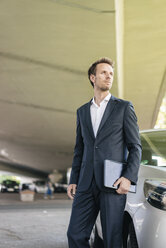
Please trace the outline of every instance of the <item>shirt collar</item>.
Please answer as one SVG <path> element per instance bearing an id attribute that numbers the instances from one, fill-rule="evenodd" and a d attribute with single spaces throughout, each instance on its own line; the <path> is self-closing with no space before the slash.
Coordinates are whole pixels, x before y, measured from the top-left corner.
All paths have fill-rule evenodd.
<path id="1" fill-rule="evenodd" d="M 109 101 L 111 97 L 111 93 L 109 91 L 109 94 L 105 97 L 100 104 L 101 106 L 101 103 L 106 102 L 108 102 Z M 91 104 L 93 104 L 98 107 L 100 107 L 95 103 L 94 96 L 91 102 Z"/>
<path id="2" fill-rule="evenodd" d="M 102 100 L 105 101 L 109 101 L 111 97 L 111 93 L 110 93 Z"/>

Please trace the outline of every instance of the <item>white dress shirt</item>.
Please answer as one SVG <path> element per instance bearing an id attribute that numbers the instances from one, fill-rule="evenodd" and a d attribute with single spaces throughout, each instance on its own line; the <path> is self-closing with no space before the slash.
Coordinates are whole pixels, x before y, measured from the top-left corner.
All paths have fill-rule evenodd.
<path id="1" fill-rule="evenodd" d="M 111 97 L 111 96 L 110 92 L 103 100 L 104 101 L 100 102 L 100 106 L 99 106 L 95 103 L 95 99 L 93 98 L 91 103 L 90 110 L 92 125 L 95 137 L 96 137 L 99 126 L 103 116 L 104 112 L 106 108 L 107 104 Z"/>

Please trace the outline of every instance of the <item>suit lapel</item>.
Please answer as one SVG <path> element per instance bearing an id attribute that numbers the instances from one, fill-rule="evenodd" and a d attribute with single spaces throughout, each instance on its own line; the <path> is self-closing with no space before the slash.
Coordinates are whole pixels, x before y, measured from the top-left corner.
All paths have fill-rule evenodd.
<path id="1" fill-rule="evenodd" d="M 90 112 L 91 100 L 90 101 L 87 106 L 87 114 L 86 118 L 87 126 L 89 130 L 90 134 L 94 140 L 95 138 L 94 133 L 92 125 L 91 116 Z"/>
<path id="2" fill-rule="evenodd" d="M 111 115 L 113 111 L 118 99 L 113 96 L 112 95 L 108 103 L 104 113 L 98 129 L 97 134 L 98 135 L 104 125 L 107 120 Z"/>

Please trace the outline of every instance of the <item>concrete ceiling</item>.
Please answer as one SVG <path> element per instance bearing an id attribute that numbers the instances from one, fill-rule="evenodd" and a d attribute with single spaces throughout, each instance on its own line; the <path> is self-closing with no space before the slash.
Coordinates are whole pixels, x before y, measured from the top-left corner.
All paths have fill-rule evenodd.
<path id="1" fill-rule="evenodd" d="M 100 1 L 77 0 L 73 1 L 61 0 L 1 0 L 0 7 L 0 114 L 0 158 L 15 168 L 32 169 L 47 173 L 55 169 L 63 169 L 71 166 L 75 135 L 76 109 L 82 104 L 90 100 L 93 95 L 93 91 L 87 79 L 87 69 L 94 60 L 104 56 L 111 57 L 116 63 L 114 84 L 111 93 L 115 95 L 133 101 L 141 129 L 154 127 L 155 122 L 162 97 L 165 92 L 166 80 L 165 76 L 166 40 L 166 5 L 164 0 L 150 0 L 144 1 L 120 0 L 112 1 L 108 0 Z M 7 164 L 1 166 L 2 169 L 7 168 Z"/>
<path id="2" fill-rule="evenodd" d="M 163 0 L 134 1 L 130 0 L 126 0 L 124 6 L 124 97 L 134 102 L 137 112 L 141 129 L 153 128 L 155 124 L 162 98 L 165 94 L 166 90 L 166 13 L 166 2 Z"/>

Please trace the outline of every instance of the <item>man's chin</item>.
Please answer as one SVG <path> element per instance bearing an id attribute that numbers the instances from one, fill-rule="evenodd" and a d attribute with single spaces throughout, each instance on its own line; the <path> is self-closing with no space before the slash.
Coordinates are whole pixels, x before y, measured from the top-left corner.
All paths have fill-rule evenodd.
<path id="1" fill-rule="evenodd" d="M 112 88 L 109 86 L 107 87 L 105 87 L 101 88 L 101 91 L 105 92 L 110 90 Z"/>

